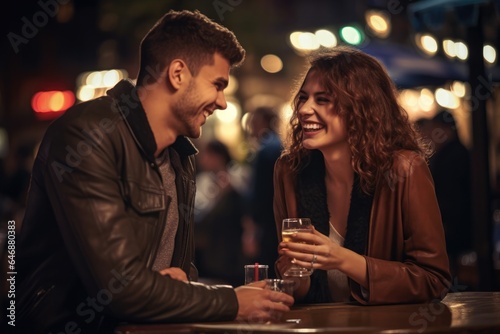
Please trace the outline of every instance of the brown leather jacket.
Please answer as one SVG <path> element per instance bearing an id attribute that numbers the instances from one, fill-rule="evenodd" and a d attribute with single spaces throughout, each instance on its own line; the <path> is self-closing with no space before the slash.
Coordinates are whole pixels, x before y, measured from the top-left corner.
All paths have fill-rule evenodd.
<path id="1" fill-rule="evenodd" d="M 445 246 L 444 233 L 439 209 L 434 190 L 433 181 L 426 162 L 418 155 L 409 151 L 399 151 L 394 155 L 393 173 L 391 178 L 385 178 L 379 182 L 373 197 L 368 229 L 368 239 L 364 254 L 367 263 L 368 283 L 368 297 L 364 297 L 358 284 L 350 279 L 351 297 L 363 304 L 412 303 L 443 299 L 450 286 L 449 264 Z M 282 157 L 276 162 L 274 180 L 274 207 L 277 230 L 281 241 L 281 223 L 284 218 L 298 216 L 297 193 L 296 187 L 298 175 L 290 169 L 289 163 Z M 278 274 L 285 260 L 281 255 L 275 266 Z M 320 203 L 316 203 L 314 210 L 328 210 Z"/>
<path id="2" fill-rule="evenodd" d="M 139 322 L 185 322 L 215 320 L 221 321 L 234 319 L 238 309 L 237 299 L 233 289 L 226 286 L 206 286 L 178 281 L 151 270 L 160 243 L 167 210 L 179 210 L 179 221 L 171 267 L 181 267 L 191 279 L 197 279 L 192 261 L 194 252 L 193 235 L 193 207 L 195 191 L 195 174 L 194 155 L 197 151 L 187 138 L 179 137 L 171 147 L 171 159 L 176 175 L 175 185 L 178 197 L 178 207 L 172 208 L 163 188 L 161 176 L 153 155 L 157 146 L 133 85 L 123 80 L 104 97 L 80 104 L 69 110 L 49 127 L 41 144 L 34 167 L 25 217 L 19 238 L 18 251 L 18 323 L 27 326 L 30 333 L 47 331 L 64 332 L 67 324 L 72 328 L 95 333 L 103 320 Z"/>

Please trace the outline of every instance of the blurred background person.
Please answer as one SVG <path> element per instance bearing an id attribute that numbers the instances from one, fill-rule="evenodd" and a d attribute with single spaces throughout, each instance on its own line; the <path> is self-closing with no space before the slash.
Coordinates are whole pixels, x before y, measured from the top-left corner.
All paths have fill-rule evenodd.
<path id="1" fill-rule="evenodd" d="M 195 244 L 196 248 L 195 259 L 201 280 L 210 283 L 223 283 L 237 286 L 244 283 L 243 267 L 245 263 L 242 248 L 242 239 L 243 197 L 234 183 L 238 175 L 230 171 L 236 163 L 232 157 L 227 146 L 221 141 L 215 139 L 206 143 L 197 156 L 197 160 L 200 171 L 197 177 L 197 190 L 195 198 Z"/>
<path id="2" fill-rule="evenodd" d="M 450 261 L 450 269 L 453 276 L 459 276 L 459 281 L 471 283 L 469 279 L 462 277 L 466 272 L 460 272 L 461 258 L 471 258 L 466 254 L 473 249 L 473 233 L 471 215 L 471 171 L 469 151 L 460 140 L 457 131 L 457 125 L 452 114 L 445 110 L 441 110 L 431 119 L 419 119 L 416 124 L 423 136 L 427 137 L 434 152 L 429 160 L 429 167 L 434 180 L 436 194 L 440 209 L 444 228 L 448 254 Z"/>
<path id="3" fill-rule="evenodd" d="M 251 172 L 249 190 L 247 197 L 247 215 L 246 228 L 253 229 L 255 244 L 254 254 L 250 254 L 255 262 L 266 264 L 272 269 L 278 256 L 277 250 L 278 242 L 274 220 L 273 205 L 274 188 L 273 187 L 273 177 L 274 165 L 281 153 L 283 148 L 281 139 L 278 133 L 279 125 L 279 118 L 278 114 L 274 108 L 266 106 L 261 106 L 250 112 L 248 120 L 248 128 L 250 140 L 254 140 L 256 146 L 254 155 L 250 158 Z M 272 278 L 276 277 L 274 270 L 270 269 L 268 275 Z"/>

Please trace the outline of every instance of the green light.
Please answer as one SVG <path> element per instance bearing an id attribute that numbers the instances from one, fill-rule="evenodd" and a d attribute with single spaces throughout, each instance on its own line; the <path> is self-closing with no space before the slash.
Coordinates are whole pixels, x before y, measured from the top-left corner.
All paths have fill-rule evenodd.
<path id="1" fill-rule="evenodd" d="M 360 45 L 363 40 L 363 34 L 359 29 L 352 26 L 345 26 L 347 27 L 343 27 L 340 31 L 340 35 L 343 40 L 348 43 L 354 45 Z"/>

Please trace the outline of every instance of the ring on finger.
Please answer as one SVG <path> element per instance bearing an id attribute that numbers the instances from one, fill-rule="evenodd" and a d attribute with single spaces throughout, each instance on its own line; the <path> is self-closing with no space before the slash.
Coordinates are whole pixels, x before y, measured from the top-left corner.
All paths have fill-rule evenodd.
<path id="1" fill-rule="evenodd" d="M 311 269 L 316 261 L 317 257 L 317 255 L 316 254 L 313 254 L 313 257 L 311 261 Z"/>

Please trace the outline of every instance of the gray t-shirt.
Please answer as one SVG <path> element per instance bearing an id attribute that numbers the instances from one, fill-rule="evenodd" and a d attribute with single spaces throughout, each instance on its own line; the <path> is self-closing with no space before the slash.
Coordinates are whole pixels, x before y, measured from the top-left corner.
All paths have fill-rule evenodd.
<path id="1" fill-rule="evenodd" d="M 152 270 L 159 271 L 170 267 L 175 244 L 175 238 L 178 226 L 179 218 L 177 200 L 177 194 L 175 184 L 175 172 L 170 162 L 170 158 L 169 149 L 167 148 L 156 158 L 156 162 L 159 168 L 162 177 L 165 193 L 167 200 L 167 213 L 165 225 L 157 255 Z"/>

